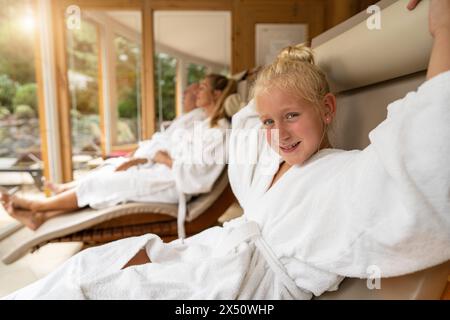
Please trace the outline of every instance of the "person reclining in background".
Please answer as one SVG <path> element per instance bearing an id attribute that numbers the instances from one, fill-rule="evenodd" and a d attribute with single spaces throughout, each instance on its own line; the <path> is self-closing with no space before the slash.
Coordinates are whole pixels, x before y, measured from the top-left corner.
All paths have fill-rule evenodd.
<path id="1" fill-rule="evenodd" d="M 287 47 L 275 61 L 260 72 L 254 88 L 255 100 L 233 117 L 233 128 L 230 140 L 229 178 L 234 193 L 244 210 L 244 215 L 220 227 L 213 227 L 187 239 L 163 243 L 156 234 L 124 239 L 78 253 L 48 276 L 10 295 L 7 299 L 308 299 L 336 289 L 344 277 L 368 278 L 371 267 L 378 267 L 380 277 L 392 277 L 417 271 L 447 261 L 450 257 L 450 204 L 448 194 L 450 187 L 450 130 L 448 125 L 450 121 L 450 0 L 431 0 L 430 29 L 434 42 L 426 81 L 418 89 L 389 105 L 387 119 L 370 133 L 371 144 L 363 150 L 344 151 L 331 148 L 327 135 L 327 129 L 335 117 L 336 99 L 329 89 L 325 75 L 315 64 L 311 50 L 303 46 Z M 239 138 L 244 128 L 265 129 L 267 137 L 256 141 Z M 233 163 L 234 159 L 243 155 L 252 149 L 257 152 L 258 162 Z M 271 140 L 273 130 L 278 130 L 279 140 Z"/>
<path id="2" fill-rule="evenodd" d="M 45 221 L 55 216 L 88 206 L 92 208 L 99 209 L 113 206 L 120 203 L 131 202 L 152 202 L 177 203 L 181 193 L 190 196 L 208 192 L 225 167 L 225 163 L 186 162 L 192 149 L 194 130 L 195 126 L 191 125 L 183 130 L 172 130 L 184 135 L 180 137 L 161 137 L 165 134 L 159 135 L 154 144 L 145 145 L 136 152 L 131 160 L 124 160 L 117 166 L 108 166 L 77 181 L 75 188 L 70 189 L 51 197 L 41 200 L 33 200 L 17 196 L 2 195 L 2 200 L 8 213 L 31 229 L 35 230 Z M 201 122 L 197 122 L 199 130 L 204 133 L 201 142 L 208 152 L 226 155 L 224 139 L 229 123 L 224 108 L 224 99 L 236 90 L 236 82 L 220 75 L 211 74 L 205 77 L 198 88 L 197 107 L 203 108 L 207 118 Z"/>
<path id="3" fill-rule="evenodd" d="M 119 157 L 107 159 L 97 168 L 93 170 L 90 174 L 98 174 L 100 169 L 102 173 L 106 172 L 124 171 L 134 166 L 143 164 L 152 159 L 157 151 L 166 151 L 172 134 L 177 130 L 183 129 L 190 130 L 192 129 L 196 121 L 202 121 L 206 119 L 206 114 L 203 108 L 197 107 L 197 96 L 199 89 L 199 83 L 193 83 L 186 88 L 183 93 L 183 114 L 174 119 L 168 128 L 163 131 L 154 133 L 151 139 L 140 142 L 138 148 L 127 157 Z M 48 181 L 44 182 L 44 186 L 50 190 L 55 194 L 58 194 L 68 190 L 74 188 L 78 185 L 79 180 L 60 184 Z"/>

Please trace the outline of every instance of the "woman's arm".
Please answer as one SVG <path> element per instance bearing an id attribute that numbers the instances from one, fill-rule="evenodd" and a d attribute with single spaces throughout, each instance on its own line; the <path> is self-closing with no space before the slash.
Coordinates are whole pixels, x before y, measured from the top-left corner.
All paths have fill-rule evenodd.
<path id="1" fill-rule="evenodd" d="M 170 168 L 172 168 L 173 164 L 173 160 L 172 159 L 168 153 L 164 151 L 158 151 L 153 159 L 154 162 L 163 164 Z"/>
<path id="2" fill-rule="evenodd" d="M 430 79 L 439 74 L 450 70 L 450 0 L 431 0 L 429 12 L 429 30 L 434 39 L 432 51 L 429 63 L 427 75 L 427 80 Z M 411 0 L 408 5 L 408 9 L 413 10 L 421 0 Z"/>
<path id="3" fill-rule="evenodd" d="M 148 162 L 148 159 L 142 158 L 131 158 L 116 168 L 115 172 L 121 171 L 125 171 L 129 169 L 131 167 L 136 166 L 142 164 L 144 164 Z"/>

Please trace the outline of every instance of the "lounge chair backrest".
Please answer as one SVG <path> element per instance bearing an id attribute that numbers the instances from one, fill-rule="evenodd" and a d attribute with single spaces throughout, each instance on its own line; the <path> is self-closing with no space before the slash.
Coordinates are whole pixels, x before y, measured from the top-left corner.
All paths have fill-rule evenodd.
<path id="1" fill-rule="evenodd" d="M 236 113 L 244 106 L 245 106 L 245 102 L 241 99 L 241 96 L 237 93 L 236 93 L 227 97 L 224 102 L 224 106 L 226 114 L 231 118 Z"/>
<path id="2" fill-rule="evenodd" d="M 331 139 L 334 147 L 348 150 L 365 148 L 369 144 L 368 133 L 386 118 L 387 112 L 386 108 L 389 103 L 405 96 L 407 92 L 415 90 L 425 79 L 427 65 L 431 49 L 432 39 L 428 32 L 428 9 L 429 1 L 422 1 L 414 11 L 407 11 L 405 1 L 384 0 L 377 3 L 381 11 L 381 30 L 370 30 L 367 25 L 367 19 L 371 16 L 364 11 L 312 40 L 312 47 L 315 53 L 317 62 L 326 73 L 333 92 L 337 94 L 338 107 L 336 120 L 331 131 Z M 408 275 L 381 280 L 381 290 L 369 290 L 365 279 L 345 279 L 338 291 L 324 294 L 319 299 L 439 299 L 447 283 L 450 263 L 447 263 Z"/>

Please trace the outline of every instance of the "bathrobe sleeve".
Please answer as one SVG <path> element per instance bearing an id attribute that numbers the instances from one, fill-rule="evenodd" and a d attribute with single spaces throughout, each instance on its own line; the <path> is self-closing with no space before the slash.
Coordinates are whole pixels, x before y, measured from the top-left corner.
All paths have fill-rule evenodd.
<path id="1" fill-rule="evenodd" d="M 257 166 L 257 162 L 262 149 L 262 142 L 257 135 L 257 129 L 261 128 L 261 122 L 256 111 L 257 110 L 253 99 L 246 106 L 233 116 L 232 121 L 232 129 L 229 141 L 229 159 L 228 174 L 231 187 L 241 207 L 245 207 L 245 200 L 248 200 L 247 193 L 250 189 L 255 171 Z"/>
<path id="2" fill-rule="evenodd" d="M 149 162 L 153 161 L 155 154 L 159 151 L 166 151 L 170 149 L 170 145 L 169 144 L 170 140 L 167 136 L 165 132 L 155 132 L 150 140 L 143 141 L 139 143 L 139 147 L 136 151 L 134 155 L 135 158 L 146 158 Z"/>
<path id="3" fill-rule="evenodd" d="M 222 122 L 219 127 L 208 129 L 210 130 L 204 138 L 200 149 L 197 149 L 193 140 L 188 147 L 183 146 L 180 155 L 173 158 L 172 172 L 175 180 L 178 191 L 188 195 L 192 195 L 210 192 L 215 182 L 225 167 L 227 159 L 228 150 L 226 138 L 226 129 L 230 126 Z"/>
<path id="4" fill-rule="evenodd" d="M 322 187 L 323 193 L 318 194 L 315 219 L 321 227 L 320 231 L 310 237 L 314 243 L 317 254 L 304 255 L 303 259 L 314 266 L 340 275 L 365 278 L 370 276 L 370 270 L 379 270 L 381 277 L 396 276 L 413 272 L 447 261 L 450 256 L 450 72 L 445 72 L 427 81 L 415 92 L 408 93 L 404 98 L 389 105 L 387 119 L 369 134 L 371 144 L 361 152 L 355 152 L 351 159 L 334 178 Z"/>
<path id="5" fill-rule="evenodd" d="M 190 112 L 182 115 L 175 119 L 169 127 L 165 131 L 161 132 L 157 132 L 153 134 L 151 139 L 145 141 L 139 142 L 139 148 L 135 151 L 134 157 L 139 158 L 146 158 L 150 162 L 152 162 L 155 155 L 158 151 L 168 151 L 172 149 L 172 135 L 178 130 L 191 130 L 197 120 L 199 122 L 203 121 L 206 117 L 204 110 L 201 108 L 196 108 Z"/>

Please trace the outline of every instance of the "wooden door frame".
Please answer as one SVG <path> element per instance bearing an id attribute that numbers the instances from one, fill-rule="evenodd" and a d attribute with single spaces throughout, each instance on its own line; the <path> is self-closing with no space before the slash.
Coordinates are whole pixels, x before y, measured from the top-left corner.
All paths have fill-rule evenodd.
<path id="1" fill-rule="evenodd" d="M 141 101 L 142 115 L 141 135 L 143 139 L 149 138 L 154 131 L 154 102 L 150 99 L 153 95 L 148 93 L 153 92 L 153 77 L 151 72 L 153 69 L 153 58 L 148 59 L 149 55 L 153 46 L 149 41 L 149 32 L 153 32 L 146 27 L 153 24 L 148 21 L 148 17 L 145 13 L 147 7 L 144 0 L 110 0 L 106 1 L 100 0 L 52 0 L 52 10 L 53 24 L 55 32 L 55 51 L 56 79 L 58 91 L 58 98 L 59 114 L 58 114 L 61 145 L 62 179 L 65 182 L 73 180 L 72 153 L 69 90 L 66 47 L 65 18 L 65 12 L 67 7 L 73 5 L 77 6 L 82 10 L 91 10 L 95 9 L 102 10 L 136 10 L 141 13 L 143 22 L 142 42 L 143 48 L 142 52 L 143 70 L 141 75 L 142 87 Z M 103 123 L 104 108 L 103 103 L 103 81 L 99 78 L 99 106 L 101 129 L 103 135 L 105 129 Z M 99 65 L 99 71 L 102 67 L 100 58 Z"/>

